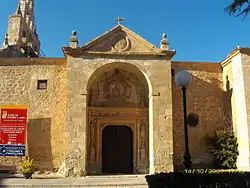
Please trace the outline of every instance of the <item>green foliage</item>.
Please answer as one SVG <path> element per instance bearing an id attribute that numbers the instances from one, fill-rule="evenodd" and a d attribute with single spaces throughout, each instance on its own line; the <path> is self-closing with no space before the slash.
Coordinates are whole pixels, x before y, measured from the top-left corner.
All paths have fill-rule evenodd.
<path id="1" fill-rule="evenodd" d="M 20 171 L 23 173 L 33 173 L 35 172 L 35 168 L 33 159 L 30 159 L 29 157 L 23 160 L 22 161 L 20 168 Z"/>
<path id="2" fill-rule="evenodd" d="M 215 158 L 215 168 L 226 169 L 235 169 L 237 168 L 236 161 L 237 163 L 237 158 L 239 154 L 238 147 L 237 138 L 234 134 L 230 129 L 225 129 L 221 130 L 217 130 L 214 135 L 213 137 L 208 137 L 208 140 L 209 142 L 214 148 L 212 152 Z"/>
<path id="3" fill-rule="evenodd" d="M 249 14 L 250 10 L 250 4 L 249 0 L 233 0 L 233 3 L 228 6 L 225 10 L 228 11 L 230 15 L 235 14 L 237 15 L 235 16 L 241 16 L 243 15 L 244 17 Z"/>
<path id="4" fill-rule="evenodd" d="M 249 183 L 250 183 L 250 172 L 228 171 L 219 171 L 211 169 L 211 171 L 207 169 L 202 170 L 204 171 L 194 171 L 193 173 L 179 172 L 160 173 L 156 174 L 150 175 L 145 176 L 146 180 L 148 184 L 149 188 L 195 188 L 200 187 L 198 188 L 219 187 L 242 188 L 247 188 Z M 204 173 L 205 171 L 208 172 L 212 172 L 210 173 Z"/>

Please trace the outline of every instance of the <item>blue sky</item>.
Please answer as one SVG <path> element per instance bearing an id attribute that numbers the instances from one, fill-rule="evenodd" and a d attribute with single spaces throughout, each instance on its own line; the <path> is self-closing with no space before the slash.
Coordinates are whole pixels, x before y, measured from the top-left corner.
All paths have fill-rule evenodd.
<path id="1" fill-rule="evenodd" d="M 118 16 L 125 18 L 124 25 L 134 31 L 153 44 L 158 46 L 161 39 L 161 34 L 166 33 L 169 40 L 171 49 L 178 50 L 174 60 L 193 61 L 221 61 L 237 46 L 250 47 L 250 14 L 243 22 L 241 18 L 236 18 L 227 14 L 224 9 L 232 0 L 212 0 L 208 1 L 194 0 L 153 0 L 104 0 L 70 0 L 35 0 L 35 10 L 37 29 L 42 45 L 42 49 L 47 57 L 63 57 L 61 46 L 68 46 L 68 40 L 73 29 L 78 31 L 80 45 L 81 45 L 98 36 L 117 25 L 114 19 Z M 18 0 L 1 0 L 0 7 L 0 41 L 3 41 L 4 35 L 7 30 L 8 16 L 16 10 Z"/>

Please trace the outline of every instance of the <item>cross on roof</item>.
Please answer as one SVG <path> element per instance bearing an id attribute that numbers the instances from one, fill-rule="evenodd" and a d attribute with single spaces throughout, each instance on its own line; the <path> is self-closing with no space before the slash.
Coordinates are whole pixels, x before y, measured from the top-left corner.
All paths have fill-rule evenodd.
<path id="1" fill-rule="evenodd" d="M 124 18 L 118 17 L 115 19 L 117 21 L 119 25 L 120 25 L 123 20 L 124 22 Z"/>

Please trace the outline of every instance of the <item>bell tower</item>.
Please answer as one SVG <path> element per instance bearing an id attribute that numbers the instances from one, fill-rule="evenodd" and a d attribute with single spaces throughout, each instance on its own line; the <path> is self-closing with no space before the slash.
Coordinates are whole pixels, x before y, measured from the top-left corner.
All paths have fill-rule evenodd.
<path id="1" fill-rule="evenodd" d="M 3 48 L 2 50 L 7 48 L 11 48 L 12 51 L 16 51 L 16 53 L 8 53 L 12 55 L 8 55 L 11 56 L 33 57 L 39 57 L 40 53 L 40 42 L 36 29 L 34 13 L 34 0 L 19 0 L 19 3 L 16 12 L 9 17 L 8 30 L 6 34 L 5 39 L 3 43 Z"/>

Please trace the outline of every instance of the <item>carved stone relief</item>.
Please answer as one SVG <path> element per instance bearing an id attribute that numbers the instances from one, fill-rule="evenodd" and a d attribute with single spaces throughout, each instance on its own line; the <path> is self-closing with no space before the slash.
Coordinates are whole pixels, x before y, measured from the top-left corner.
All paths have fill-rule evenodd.
<path id="1" fill-rule="evenodd" d="M 112 51 L 116 51 L 121 52 L 128 51 L 130 49 L 130 45 L 131 43 L 128 37 L 127 36 L 123 36 L 122 35 L 115 37 L 115 41 L 113 41 L 114 45 L 113 43 Z"/>
<path id="2" fill-rule="evenodd" d="M 133 117 L 138 118 L 142 117 L 143 118 L 148 116 L 148 112 L 147 109 L 143 109 L 140 111 L 126 111 L 128 112 L 120 111 L 116 111 L 118 110 L 112 111 L 106 111 L 101 109 L 95 108 L 91 109 L 89 109 L 88 116 L 91 117 L 100 117 L 98 118 L 105 117 L 111 117 L 109 118 L 116 117 L 120 117 L 124 118 Z"/>
<path id="3" fill-rule="evenodd" d="M 91 120 L 89 124 L 89 131 L 88 148 L 88 160 L 92 162 L 95 162 L 97 158 L 96 154 L 97 146 L 97 140 L 96 142 L 97 134 L 97 120 L 95 119 L 93 120 Z"/>
<path id="4" fill-rule="evenodd" d="M 91 89 L 89 99 L 89 106 L 98 107 L 130 107 L 143 108 L 148 106 L 147 95 L 143 85 L 140 82 L 137 77 L 132 74 L 125 71 L 122 71 L 118 69 L 114 69 L 114 70 L 107 72 L 95 83 Z"/>
<path id="5" fill-rule="evenodd" d="M 139 131 L 140 137 L 140 157 L 141 159 L 145 158 L 145 145 L 146 139 L 145 141 L 146 137 L 146 126 L 143 120 L 140 120 L 139 130 L 140 132 Z"/>
<path id="6" fill-rule="evenodd" d="M 131 39 L 129 39 L 128 35 L 124 32 L 118 32 L 118 33 L 108 36 L 102 39 L 97 43 L 95 45 L 88 49 L 89 51 L 93 51 L 110 52 L 126 52 L 131 50 L 131 43 L 132 45 Z"/>

